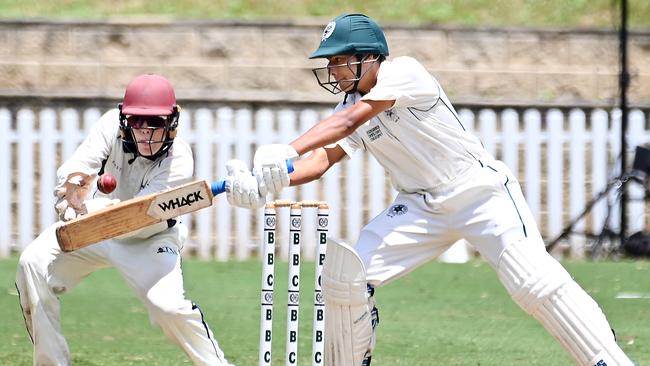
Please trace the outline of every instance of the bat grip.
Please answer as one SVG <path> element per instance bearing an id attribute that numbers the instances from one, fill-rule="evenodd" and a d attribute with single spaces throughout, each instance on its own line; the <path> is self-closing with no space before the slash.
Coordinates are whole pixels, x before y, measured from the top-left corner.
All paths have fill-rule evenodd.
<path id="1" fill-rule="evenodd" d="M 211 184 L 211 188 L 212 194 L 216 196 L 217 195 L 225 192 L 226 190 L 226 184 L 225 180 L 221 180 L 214 182 Z M 288 172 L 291 173 L 294 171 L 294 166 L 292 161 L 290 160 L 286 160 L 287 168 Z"/>

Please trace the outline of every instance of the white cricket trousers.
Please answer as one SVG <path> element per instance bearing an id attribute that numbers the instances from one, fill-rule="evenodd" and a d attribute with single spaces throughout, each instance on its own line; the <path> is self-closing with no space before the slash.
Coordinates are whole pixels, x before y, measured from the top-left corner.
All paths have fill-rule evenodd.
<path id="1" fill-rule="evenodd" d="M 61 332 L 59 296 L 75 287 L 81 280 L 98 269 L 112 267 L 116 269 L 147 308 L 151 321 L 161 327 L 165 335 L 185 352 L 196 365 L 228 365 L 220 348 L 197 305 L 186 299 L 184 293 L 180 249 L 187 235 L 187 228 L 180 224 L 147 239 L 109 240 L 69 253 L 61 252 L 55 234 L 56 224 L 48 228 L 29 245 L 20 256 L 17 272 L 16 283 L 27 328 L 34 345 L 33 365 L 71 365 L 70 353 L 66 340 Z M 92 311 L 81 316 L 93 316 Z"/>
<path id="2" fill-rule="evenodd" d="M 505 164 L 492 158 L 480 161 L 452 183 L 435 191 L 418 194 L 399 194 L 391 206 L 375 218 L 362 230 L 356 248 L 367 270 L 367 281 L 374 286 L 380 286 L 398 278 L 440 255 L 459 239 L 465 239 L 473 245 L 497 272 L 499 278 L 516 303 L 525 311 L 536 319 L 556 338 L 578 365 L 591 366 L 625 366 L 634 365 L 617 344 L 608 322 L 598 305 L 571 277 L 559 263 L 546 252 L 544 243 L 517 181 Z"/>
<path id="3" fill-rule="evenodd" d="M 533 246 L 544 245 L 536 224 L 522 194 L 517 180 L 502 162 L 492 159 L 485 159 L 444 187 L 432 192 L 412 193 L 399 193 L 391 206 L 370 221 L 362 230 L 355 248 L 365 263 L 368 281 L 376 287 L 396 279 L 438 257 L 459 239 L 467 239 L 495 269 L 502 253 L 507 246 L 518 241 L 529 240 Z"/>

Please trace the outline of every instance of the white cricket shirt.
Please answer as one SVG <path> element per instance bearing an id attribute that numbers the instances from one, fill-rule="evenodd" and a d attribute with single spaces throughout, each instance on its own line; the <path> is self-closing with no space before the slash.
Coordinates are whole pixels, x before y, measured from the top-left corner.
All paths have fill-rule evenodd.
<path id="1" fill-rule="evenodd" d="M 71 157 L 56 171 L 60 182 L 73 172 L 81 172 L 87 174 L 97 174 L 105 160 L 104 172 L 113 174 L 117 181 L 117 189 L 108 195 L 93 190 L 94 197 L 107 197 L 125 200 L 138 196 L 161 191 L 189 182 L 192 178 L 194 165 L 192 152 L 188 144 L 176 137 L 172 146 L 167 153 L 153 161 L 142 157 L 133 160 L 134 155 L 123 151 L 119 130 L 119 112 L 116 108 L 105 113 L 91 128 L 90 132 Z"/>
<path id="2" fill-rule="evenodd" d="M 376 116 L 359 127 L 349 136 L 337 142 L 349 156 L 359 148 L 370 152 L 389 174 L 396 190 L 409 193 L 434 190 L 447 184 L 466 171 L 482 157 L 488 155 L 478 138 L 466 130 L 437 80 L 415 59 L 408 57 L 398 57 L 391 61 L 386 60 L 380 66 L 376 85 L 363 97 L 359 94 L 349 95 L 345 104 L 341 102 L 336 108 L 337 111 L 350 107 L 359 100 L 395 100 L 394 106 Z"/>

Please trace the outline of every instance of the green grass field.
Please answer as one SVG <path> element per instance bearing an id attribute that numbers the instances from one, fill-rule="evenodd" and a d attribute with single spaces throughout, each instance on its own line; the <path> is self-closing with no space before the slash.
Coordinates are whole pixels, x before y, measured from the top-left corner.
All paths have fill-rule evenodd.
<path id="1" fill-rule="evenodd" d="M 392 5 L 381 0 L 289 0 L 279 1 L 257 0 L 157 0 L 153 1 L 131 0 L 115 0 L 110 2 L 98 0 L 0 0 L 0 17 L 71 17 L 98 18 L 114 16 L 136 16 L 149 15 L 179 18 L 226 19 L 282 19 L 306 17 L 324 17 L 329 19 L 343 12 L 363 12 L 383 22 L 399 22 L 415 24 L 436 24 L 550 26 L 572 26 L 613 28 L 619 18 L 619 0 L 461 0 L 445 1 L 423 0 L 402 0 Z M 650 2 L 643 0 L 629 0 L 629 26 L 634 27 L 650 27 Z"/>
<path id="2" fill-rule="evenodd" d="M 423 365 L 499 365 L 572 365 L 558 344 L 535 322 L 514 305 L 489 266 L 477 260 L 467 265 L 432 263 L 377 291 L 381 322 L 378 334 L 378 345 L 372 366 Z M 165 339 L 160 331 L 151 327 L 145 309 L 134 297 L 114 270 L 102 270 L 92 275 L 73 291 L 62 297 L 63 327 L 73 354 L 73 364 L 79 366 L 120 365 L 170 365 L 191 364 L 183 353 Z M 221 263 L 186 260 L 183 265 L 188 296 L 200 305 L 220 344 L 231 361 L 240 366 L 256 365 L 258 347 L 260 266 L 257 262 L 235 263 Z M 650 299 L 621 299 L 616 296 L 625 292 L 650 296 L 649 261 L 637 262 L 599 263 L 586 262 L 566 264 L 568 269 L 600 304 L 618 333 L 620 344 L 639 365 L 650 365 Z M 31 344 L 24 328 L 14 284 L 16 260 L 0 260 L 1 293 L 0 298 L 0 365 L 31 365 Z M 279 264 L 276 269 L 276 303 L 274 343 L 274 364 L 283 364 L 286 305 L 286 265 Z M 300 349 L 300 364 L 308 365 L 311 345 L 311 291 L 304 290 L 302 294 Z M 313 265 L 305 264 L 302 273 L 303 288 L 313 289 Z"/>

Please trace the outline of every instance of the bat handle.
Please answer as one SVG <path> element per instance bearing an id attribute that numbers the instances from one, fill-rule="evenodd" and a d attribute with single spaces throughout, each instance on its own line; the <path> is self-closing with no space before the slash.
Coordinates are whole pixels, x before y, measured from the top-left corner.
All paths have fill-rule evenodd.
<path id="1" fill-rule="evenodd" d="M 221 180 L 214 182 L 211 184 L 211 188 L 212 194 L 216 196 L 217 195 L 225 192 L 226 190 L 226 186 L 225 188 L 226 183 L 225 180 Z M 286 160 L 287 168 L 288 172 L 291 173 L 294 171 L 294 166 L 292 161 L 290 160 Z"/>

